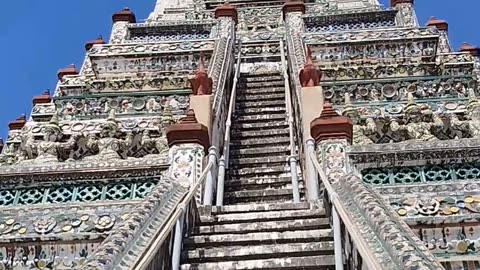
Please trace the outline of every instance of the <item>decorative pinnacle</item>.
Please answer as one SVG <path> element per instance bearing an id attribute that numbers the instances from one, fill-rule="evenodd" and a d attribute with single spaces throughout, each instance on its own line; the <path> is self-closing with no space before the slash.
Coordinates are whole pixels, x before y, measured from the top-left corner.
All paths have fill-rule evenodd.
<path id="1" fill-rule="evenodd" d="M 180 122 L 180 124 L 194 124 L 198 123 L 195 113 L 193 109 L 189 109 L 187 113 L 186 117 L 182 118 Z"/>
<path id="2" fill-rule="evenodd" d="M 127 7 L 121 11 L 117 12 L 112 15 L 112 19 L 113 23 L 119 22 L 121 21 L 123 22 L 136 23 L 136 17 L 134 13 Z"/>
<path id="3" fill-rule="evenodd" d="M 98 36 L 95 40 L 89 41 L 85 44 L 85 47 L 86 51 L 89 51 L 94 45 L 99 44 L 105 44 L 105 40 L 104 42 L 102 35 Z"/>
<path id="4" fill-rule="evenodd" d="M 33 105 L 49 103 L 51 102 L 50 90 L 46 89 L 41 95 L 37 96 L 35 96 L 32 100 Z"/>
<path id="5" fill-rule="evenodd" d="M 73 64 L 71 64 L 67 67 L 59 70 L 57 74 L 58 79 L 61 80 L 64 76 L 69 75 L 78 75 L 78 70 L 77 72 L 75 65 Z"/>
<path id="6" fill-rule="evenodd" d="M 466 42 L 463 42 L 461 48 L 460 47 L 460 52 L 466 52 L 470 54 L 475 57 L 476 57 L 480 56 L 480 48 L 473 46 Z"/>
<path id="7" fill-rule="evenodd" d="M 436 27 L 438 30 L 443 31 L 448 31 L 448 24 L 445 20 L 441 20 L 435 17 L 430 17 L 430 18 L 426 24 L 427 27 Z"/>

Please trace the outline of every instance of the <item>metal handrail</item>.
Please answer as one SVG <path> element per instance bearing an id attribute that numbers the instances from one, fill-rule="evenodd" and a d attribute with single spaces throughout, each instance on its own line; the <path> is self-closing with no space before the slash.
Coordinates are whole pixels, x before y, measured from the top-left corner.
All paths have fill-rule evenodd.
<path id="1" fill-rule="evenodd" d="M 237 62 L 234 75 L 231 94 L 230 96 L 229 107 L 226 121 L 225 130 L 224 142 L 223 147 L 223 152 L 219 162 L 219 168 L 217 184 L 216 206 L 223 206 L 224 189 L 225 171 L 229 166 L 229 160 L 231 129 L 232 119 L 235 107 L 237 86 L 240 75 L 241 55 L 241 47 L 242 43 L 241 40 L 238 40 L 238 45 Z"/>
<path id="2" fill-rule="evenodd" d="M 183 227 L 183 216 L 185 212 L 186 206 L 190 204 L 194 200 L 200 189 L 205 183 L 209 172 L 213 166 L 213 162 L 209 161 L 207 165 L 198 180 L 191 186 L 189 191 L 180 201 L 177 205 L 176 210 L 170 214 L 164 226 L 156 238 L 150 246 L 154 249 L 153 250 L 141 258 L 135 269 L 146 269 L 146 267 L 156 254 L 166 239 L 173 231 L 176 228 Z M 175 234 L 175 238 L 172 257 L 174 261 L 175 255 L 178 261 L 177 266 L 179 261 L 182 243 L 181 243 L 183 236 L 182 229 L 180 228 L 180 232 Z M 172 270 L 178 270 L 174 268 L 175 264 L 176 263 L 172 262 Z"/>
<path id="3" fill-rule="evenodd" d="M 297 159 L 295 146 L 294 123 L 292 109 L 292 103 L 290 89 L 288 73 L 286 65 L 286 60 L 283 40 L 280 40 L 281 63 L 284 81 L 285 89 L 285 99 L 287 116 L 287 120 L 289 128 L 290 148 L 290 152 L 289 161 L 291 173 L 292 181 L 293 198 L 294 202 L 300 202 L 300 198 L 298 182 L 297 163 Z"/>
<path id="4" fill-rule="evenodd" d="M 334 217 L 334 224 L 335 222 L 335 215 L 341 216 L 341 219 L 345 225 L 345 227 L 356 246 L 358 251 L 362 257 L 363 261 L 368 265 L 367 269 L 382 269 L 382 266 L 378 263 L 376 258 L 367 244 L 364 238 L 360 236 L 359 231 L 352 229 L 356 227 L 354 223 L 351 219 L 351 215 L 347 213 L 347 211 L 344 207 L 339 198 L 337 193 L 331 184 L 313 152 L 308 153 L 308 158 L 310 158 L 315 168 L 318 173 L 332 204 L 332 214 Z M 336 257 L 338 252 L 336 249 L 335 251 Z M 340 239 L 334 239 L 336 241 L 340 241 Z M 334 226 L 334 230 L 340 228 L 335 228 L 335 223 Z M 339 250 L 340 254 L 343 251 Z M 335 243 L 338 245 L 339 243 Z"/>
<path id="5" fill-rule="evenodd" d="M 225 81 L 223 78 L 227 76 L 222 76 L 224 72 L 228 72 L 227 71 L 225 68 L 225 63 L 228 62 L 224 60 L 227 59 L 228 52 L 232 50 L 229 50 L 229 49 L 231 42 L 231 36 L 228 36 L 226 42 L 226 47 L 223 56 L 222 60 L 223 59 L 221 67 L 220 72 L 218 79 L 219 79 L 219 83 L 216 85 L 215 92 L 215 96 L 217 95 L 219 91 L 217 91 L 223 87 L 224 87 L 224 83 Z M 215 97 L 213 101 L 213 106 L 212 106 L 216 114 L 215 116 L 217 117 L 217 115 L 220 110 L 216 110 L 217 103 L 217 99 Z M 215 62 L 216 60 L 217 54 L 216 56 L 215 54 Z M 220 88 L 219 86 L 221 83 L 221 87 Z M 224 94 L 222 91 L 222 95 Z M 214 62 L 211 63 L 214 64 Z"/>

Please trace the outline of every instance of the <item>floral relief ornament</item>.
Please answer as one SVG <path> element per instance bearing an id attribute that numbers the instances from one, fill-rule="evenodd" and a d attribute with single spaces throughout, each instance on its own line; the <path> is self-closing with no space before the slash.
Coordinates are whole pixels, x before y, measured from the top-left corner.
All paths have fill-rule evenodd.
<path id="1" fill-rule="evenodd" d="M 110 215 L 106 214 L 105 215 L 101 215 L 97 218 L 95 226 L 96 229 L 100 231 L 104 231 L 112 229 L 115 224 L 116 219 L 114 215 Z"/>
<path id="2" fill-rule="evenodd" d="M 33 222 L 34 229 L 37 233 L 41 234 L 45 234 L 50 232 L 54 229 L 57 224 L 56 220 L 52 217 L 47 216 L 43 216 L 38 218 Z"/>

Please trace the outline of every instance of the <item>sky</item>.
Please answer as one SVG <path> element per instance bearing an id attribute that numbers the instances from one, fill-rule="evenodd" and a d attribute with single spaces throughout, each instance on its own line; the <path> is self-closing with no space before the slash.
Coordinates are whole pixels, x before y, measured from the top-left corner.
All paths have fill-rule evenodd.
<path id="1" fill-rule="evenodd" d="M 31 99 L 49 88 L 53 94 L 57 81 L 56 74 L 58 70 L 73 63 L 79 68 L 85 56 L 84 43 L 89 40 L 93 40 L 101 34 L 107 41 L 111 28 L 111 15 L 115 12 L 127 7 L 134 11 L 138 21 L 144 20 L 153 9 L 156 0 L 47 0 L 43 1 L 31 0 L 15 0 L 2 3 L 2 16 L 0 16 L 0 50 L 1 54 L 0 77 L 2 84 L 0 90 L 0 137 L 6 138 L 8 127 L 8 122 L 15 119 L 22 114 L 29 114 L 32 106 Z M 449 21 L 449 34 L 453 47 L 457 50 L 464 41 L 480 46 L 480 22 L 478 16 L 480 8 L 480 0 L 463 0 L 459 1 L 445 0 L 416 0 L 415 5 L 420 24 L 424 25 L 431 15 Z M 380 0 L 385 6 L 389 6 L 389 0 Z"/>

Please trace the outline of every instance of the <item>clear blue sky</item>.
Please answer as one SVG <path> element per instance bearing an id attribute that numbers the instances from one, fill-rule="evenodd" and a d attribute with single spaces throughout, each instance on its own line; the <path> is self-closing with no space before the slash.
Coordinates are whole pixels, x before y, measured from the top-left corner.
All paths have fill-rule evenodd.
<path id="1" fill-rule="evenodd" d="M 73 63 L 79 68 L 85 55 L 84 47 L 85 41 L 95 39 L 99 34 L 108 39 L 111 25 L 111 14 L 125 7 L 129 7 L 136 13 L 138 21 L 143 20 L 153 8 L 155 0 L 48 0 L 44 1 L 30 0 L 4 1 L 2 16 L 0 16 L 0 47 L 2 63 L 0 67 L 0 76 L 2 83 L 0 94 L 0 137 L 5 137 L 7 133 L 7 123 L 24 113 L 28 115 L 31 109 L 31 101 L 32 97 L 41 93 L 46 89 L 54 90 L 56 83 L 56 74 L 57 70 Z M 480 46 L 480 22 L 478 16 L 480 8 L 480 0 L 463 0 L 459 1 L 435 0 L 416 0 L 416 11 L 422 26 L 432 16 L 447 20 L 450 25 L 450 36 L 453 46 L 457 49 L 464 40 Z M 388 6 L 388 0 L 381 0 L 382 3 Z"/>

